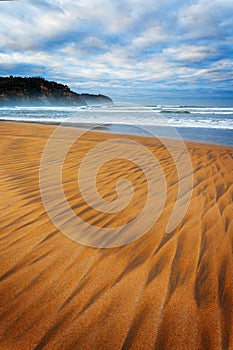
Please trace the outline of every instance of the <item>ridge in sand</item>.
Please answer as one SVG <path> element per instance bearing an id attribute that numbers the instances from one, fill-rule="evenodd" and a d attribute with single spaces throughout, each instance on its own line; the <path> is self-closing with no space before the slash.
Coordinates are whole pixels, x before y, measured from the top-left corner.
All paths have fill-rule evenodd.
<path id="1" fill-rule="evenodd" d="M 192 198 L 186 214 L 175 230 L 166 234 L 166 225 L 177 196 L 177 176 L 173 160 L 159 140 L 131 136 L 132 139 L 139 140 L 155 153 L 165 173 L 168 192 L 164 209 L 159 219 L 145 235 L 125 246 L 108 249 L 101 249 L 84 246 L 67 238 L 54 226 L 46 212 L 41 199 L 39 184 L 39 170 L 41 157 L 47 141 L 55 127 L 43 125 L 1 122 L 0 127 L 1 136 L 0 141 L 1 157 L 0 161 L 1 211 L 0 238 L 0 348 L 9 350 L 70 349 L 107 350 L 111 349 L 202 350 L 233 349 L 233 220 L 233 148 L 220 146 L 187 143 L 193 169 L 193 185 Z M 129 162 L 112 161 L 101 168 L 97 180 L 97 187 L 101 196 L 107 200 L 114 200 L 116 196 L 115 183 L 127 174 L 135 189 L 133 201 L 121 214 L 113 213 L 108 216 L 98 213 L 77 196 L 77 168 L 84 154 L 95 145 L 109 138 L 109 134 L 93 133 L 88 134 L 78 145 L 74 144 L 66 158 L 63 171 L 64 191 L 71 207 L 81 218 L 98 227 L 111 227 L 115 225 L 123 225 L 134 218 L 145 204 L 146 178 L 137 166 Z M 186 169 L 184 169 L 182 181 L 186 181 Z"/>

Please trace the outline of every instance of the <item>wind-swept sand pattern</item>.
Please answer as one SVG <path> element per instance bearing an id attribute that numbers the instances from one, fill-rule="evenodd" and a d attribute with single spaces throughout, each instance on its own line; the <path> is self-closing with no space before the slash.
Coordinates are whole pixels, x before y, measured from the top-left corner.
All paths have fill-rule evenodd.
<path id="1" fill-rule="evenodd" d="M 0 147 L 1 151 L 0 170 L 1 202 L 0 271 L 0 349 L 14 350 L 47 349 L 91 349 L 141 349 L 173 350 L 202 349 L 233 349 L 233 226 L 232 222 L 233 208 L 233 148 L 187 143 L 193 166 L 194 185 L 191 202 L 187 213 L 175 231 L 167 235 L 165 230 L 177 193 L 177 178 L 175 166 L 168 152 L 159 141 L 148 138 L 130 137 L 142 142 L 157 155 L 165 172 L 168 189 L 167 200 L 162 215 L 149 232 L 139 239 L 123 247 L 108 249 L 98 249 L 83 246 L 67 238 L 52 224 L 42 204 L 39 187 L 39 169 L 41 156 L 45 145 L 54 127 L 43 125 L 0 122 Z M 136 165 L 128 162 L 110 162 L 101 170 L 97 180 L 97 187 L 102 196 L 110 200 L 116 198 L 114 181 L 127 175 L 135 186 L 134 201 L 122 214 L 101 215 L 90 208 L 78 197 L 77 168 L 85 152 L 99 142 L 109 138 L 108 134 L 90 133 L 79 145 L 74 145 L 67 157 L 63 173 L 65 193 L 72 208 L 85 220 L 100 227 L 127 223 L 140 211 L 145 202 L 146 190 L 145 178 Z M 187 175 L 185 168 L 183 182 Z"/>

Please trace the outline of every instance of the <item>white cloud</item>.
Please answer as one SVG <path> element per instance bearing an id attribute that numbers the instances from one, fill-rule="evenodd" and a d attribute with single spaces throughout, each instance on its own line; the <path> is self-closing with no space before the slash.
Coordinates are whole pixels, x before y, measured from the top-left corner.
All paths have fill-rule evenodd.
<path id="1" fill-rule="evenodd" d="M 217 87 L 220 82 L 232 78 L 232 54 L 233 32 L 231 23 L 232 19 L 233 4 L 232 0 L 194 0 L 190 2 L 183 0 L 150 0 L 146 2 L 142 0 L 120 0 L 116 1 L 102 0 L 80 0 L 76 3 L 72 0 L 42 0 L 37 2 L 33 0 L 23 0 L 12 2 L 0 2 L 1 15 L 0 20 L 0 66 L 1 72 L 15 70 L 19 67 L 18 74 L 21 74 L 20 67 L 28 67 L 28 74 L 32 75 L 41 70 L 50 78 L 72 84 L 79 82 L 83 86 L 102 86 L 109 89 L 129 86 L 133 89 L 137 87 L 152 89 L 156 86 L 163 87 L 178 86 L 184 84 L 189 84 L 198 88 L 203 82 L 207 85 Z M 226 87 L 231 84 L 226 82 Z"/>
<path id="2" fill-rule="evenodd" d="M 198 0 L 191 3 L 179 10 L 178 15 L 178 24 L 183 28 L 185 36 L 191 38 L 216 37 L 223 35 L 229 30 L 230 23 L 232 23 L 233 3 L 231 0 Z"/>
<path id="3" fill-rule="evenodd" d="M 171 47 L 164 49 L 163 53 L 165 56 L 169 56 L 173 59 L 184 62 L 194 62 L 203 61 L 204 59 L 208 59 L 219 54 L 215 47 L 209 47 L 202 45 L 203 46 L 195 45 L 182 45 L 178 47 Z"/>
<path id="4" fill-rule="evenodd" d="M 161 27 L 162 26 L 156 25 L 158 26 L 152 26 L 148 28 L 147 28 L 137 37 L 133 39 L 131 43 L 131 47 L 135 49 L 135 48 L 144 49 L 142 48 L 152 47 L 158 43 L 164 42 L 165 41 L 171 39 L 171 36 L 163 31 Z"/>

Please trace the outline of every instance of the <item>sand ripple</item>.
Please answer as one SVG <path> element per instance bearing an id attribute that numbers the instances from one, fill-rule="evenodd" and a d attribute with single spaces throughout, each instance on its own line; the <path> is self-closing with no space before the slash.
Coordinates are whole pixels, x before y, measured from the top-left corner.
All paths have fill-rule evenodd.
<path id="1" fill-rule="evenodd" d="M 232 222 L 233 204 L 233 148 L 188 143 L 194 171 L 194 188 L 188 212 L 175 231 L 167 234 L 165 229 L 177 192 L 177 176 L 171 158 L 160 142 L 144 138 L 139 139 L 150 149 L 157 152 L 164 170 L 169 191 L 165 207 L 161 217 L 145 236 L 124 247 L 109 249 L 96 249 L 83 246 L 70 240 L 60 233 L 49 219 L 42 204 L 39 188 L 39 163 L 44 146 L 53 128 L 48 126 L 10 123 L 2 122 L 0 126 L 1 138 L 0 184 L 1 188 L 0 283 L 0 349 L 16 350 L 63 349 L 81 350 L 138 349 L 174 350 L 201 349 L 233 349 L 233 226 Z M 144 203 L 146 194 L 146 180 L 137 167 L 129 163 L 109 163 L 98 178 L 98 188 L 103 197 L 113 200 L 116 195 L 113 182 L 127 172 L 135 187 L 134 204 L 125 209 L 124 215 L 112 214 L 107 217 L 86 206 L 75 194 L 77 190 L 77 165 L 88 148 L 109 136 L 97 133 L 90 135 L 88 140 L 83 141 L 82 147 L 73 146 L 64 168 L 64 189 L 70 204 L 75 212 L 90 222 L 100 227 L 128 222 L 136 215 Z M 188 176 L 184 168 L 183 181 Z M 59 205 L 55 199 L 54 206 Z"/>

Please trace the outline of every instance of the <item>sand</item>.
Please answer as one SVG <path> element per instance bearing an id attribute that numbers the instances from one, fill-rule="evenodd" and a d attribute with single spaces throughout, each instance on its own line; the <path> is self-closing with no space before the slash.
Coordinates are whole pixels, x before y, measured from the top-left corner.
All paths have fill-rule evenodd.
<path id="1" fill-rule="evenodd" d="M 193 185 L 192 198 L 186 214 L 175 230 L 168 234 L 166 227 L 177 193 L 177 176 L 173 161 L 159 141 L 143 137 L 128 137 L 144 144 L 157 155 L 165 173 L 168 192 L 164 209 L 160 217 L 150 230 L 140 238 L 125 246 L 108 249 L 103 249 L 84 246 L 66 237 L 51 221 L 42 203 L 39 186 L 39 171 L 41 155 L 54 126 L 20 123 L 0 122 L 0 180 L 1 192 L 0 207 L 1 211 L 0 238 L 0 349 L 14 350 L 47 349 L 97 350 L 132 349 L 182 350 L 203 349 L 233 349 L 233 220 L 233 148 L 193 143 L 187 143 L 193 166 Z M 110 200 L 117 198 L 113 180 L 126 174 L 135 186 L 134 202 L 122 213 L 101 214 L 90 208 L 77 195 L 77 168 L 84 154 L 99 142 L 116 136 L 96 132 L 90 134 L 78 145 L 74 144 L 66 160 L 63 173 L 64 190 L 70 205 L 83 219 L 100 227 L 109 227 L 120 224 L 125 224 L 137 216 L 146 198 L 146 179 L 130 162 L 110 162 L 99 175 L 97 185 L 100 194 Z M 185 182 L 187 169 L 183 169 Z M 174 140 L 174 150 L 178 144 Z"/>

